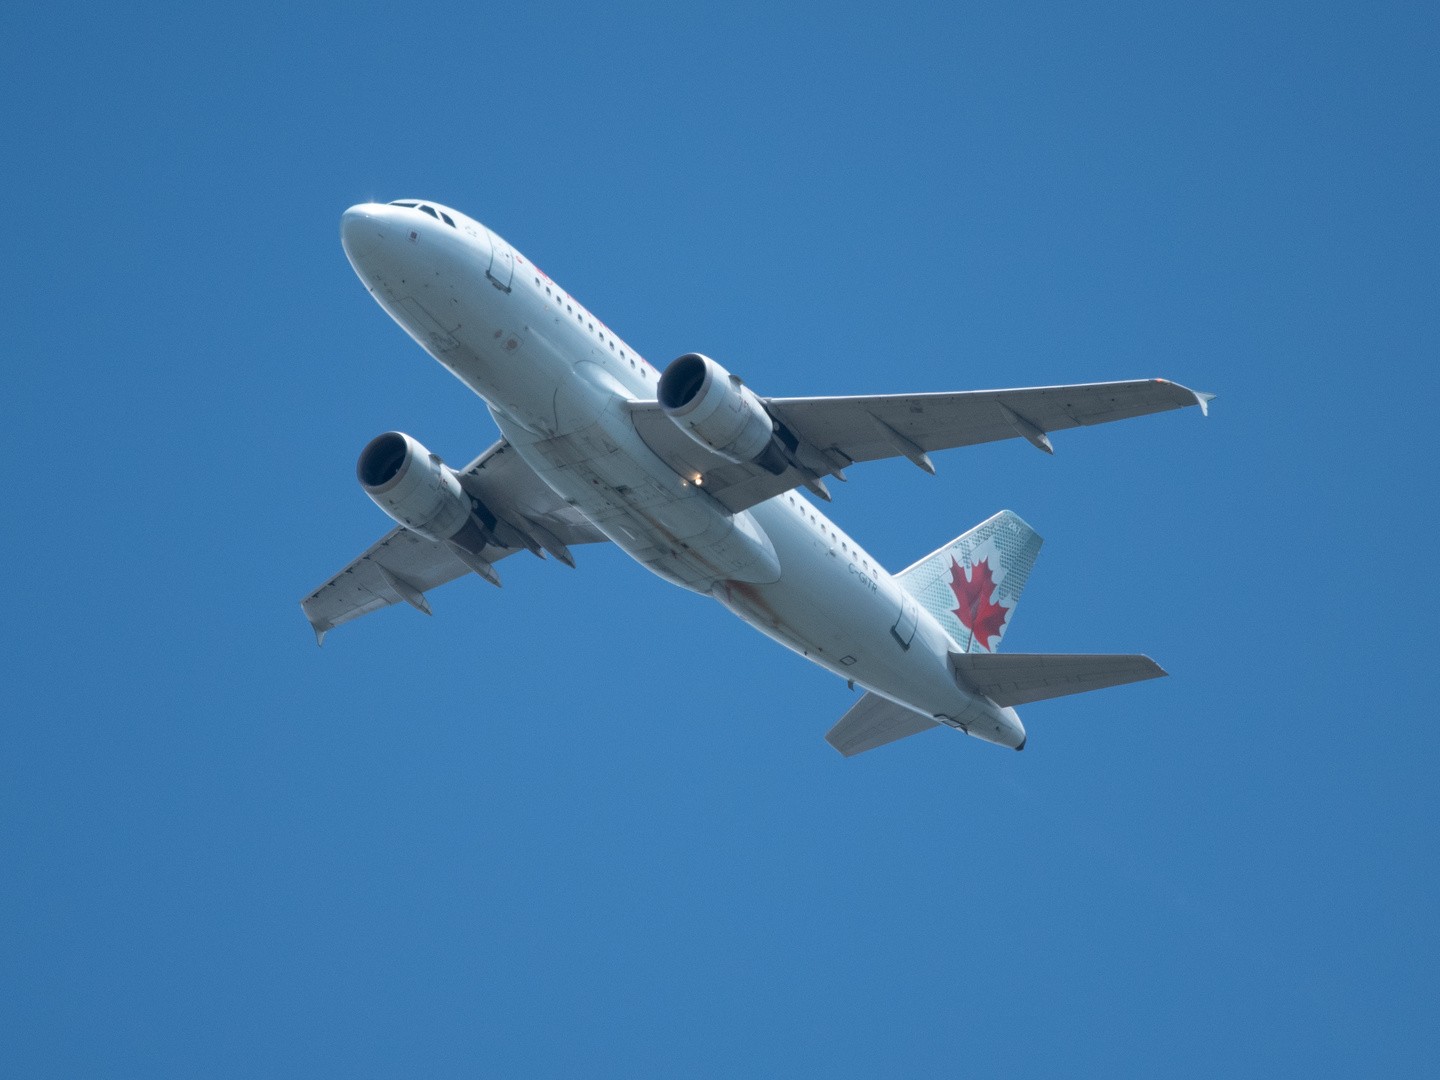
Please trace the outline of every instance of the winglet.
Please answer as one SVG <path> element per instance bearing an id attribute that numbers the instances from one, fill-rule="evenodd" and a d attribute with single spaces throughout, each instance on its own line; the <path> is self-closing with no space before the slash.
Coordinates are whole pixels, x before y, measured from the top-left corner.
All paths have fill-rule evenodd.
<path id="1" fill-rule="evenodd" d="M 1208 417 L 1208 405 L 1218 395 L 1197 391 L 1192 391 L 1202 411 L 1202 415 Z"/>
<path id="2" fill-rule="evenodd" d="M 302 611 L 316 636 L 317 647 L 322 647 L 325 634 L 333 628 L 333 624 L 322 618 L 318 619 L 312 617 L 306 605 L 309 600 L 313 600 L 316 596 L 312 596 L 301 602 Z"/>

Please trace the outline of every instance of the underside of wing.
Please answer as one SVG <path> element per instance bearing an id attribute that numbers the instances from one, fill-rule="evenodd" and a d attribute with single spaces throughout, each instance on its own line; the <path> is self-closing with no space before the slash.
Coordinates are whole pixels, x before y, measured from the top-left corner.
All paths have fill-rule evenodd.
<path id="1" fill-rule="evenodd" d="M 853 463 L 902 456 L 933 473 L 929 452 L 1021 437 L 1047 452 L 1054 452 L 1047 433 L 1194 406 L 1206 411 L 1213 396 L 1161 379 L 1063 386 L 911 395 L 761 399 L 775 424 L 775 439 L 786 448 L 784 470 L 776 474 L 755 462 L 737 464 L 699 444 L 670 419 L 656 401 L 631 402 L 629 408 L 638 433 L 655 454 L 681 476 L 702 487 L 734 513 L 802 485 L 828 500 L 821 476 L 843 477 L 842 469 Z"/>
<path id="2" fill-rule="evenodd" d="M 470 572 L 469 568 L 444 545 L 421 536 L 401 526 L 396 526 L 337 574 L 302 601 L 302 609 L 320 641 L 328 630 L 376 610 L 408 599 L 407 594 L 423 597 L 424 593 Z M 492 554 L 500 559 L 510 552 Z"/>
<path id="3" fill-rule="evenodd" d="M 486 567 L 519 551 L 548 552 L 573 566 L 567 547 L 607 540 L 579 511 L 569 505 L 535 474 L 506 441 L 502 439 L 457 473 L 461 485 L 495 524 L 486 529 L 492 540 L 476 553 L 478 564 L 497 585 L 500 579 Z M 403 601 L 429 614 L 426 592 L 466 574 L 473 568 L 451 547 L 398 525 L 300 603 L 320 642 L 328 630 L 376 610 Z"/>
<path id="4" fill-rule="evenodd" d="M 463 488 L 504 519 L 510 519 L 517 528 L 529 531 L 527 523 L 540 526 L 567 545 L 606 542 L 607 538 L 577 509 L 569 504 L 537 476 L 507 441 L 502 439 L 457 473 Z"/>
<path id="5" fill-rule="evenodd" d="M 1206 411 L 1211 397 L 1166 380 L 1152 379 L 1064 386 L 910 395 L 766 399 L 767 409 L 801 439 L 821 451 L 835 451 L 852 461 L 866 461 L 964 446 L 1021 437 L 1049 451 L 1048 432 L 1098 424 L 1197 405 Z"/>
<path id="6" fill-rule="evenodd" d="M 1161 677 L 1167 674 L 1156 662 L 1145 655 L 977 653 L 951 653 L 950 660 L 956 672 L 966 685 L 1002 706 L 1016 706 L 1047 699 Z"/>
<path id="7" fill-rule="evenodd" d="M 781 473 L 775 474 L 754 463 L 737 464 L 709 450 L 692 439 L 666 415 L 657 401 L 638 401 L 629 404 L 632 420 L 641 438 L 652 451 L 673 470 L 688 481 L 699 484 L 731 512 L 738 512 L 804 484 L 807 478 L 791 465 Z M 820 473 L 831 471 L 827 463 Z"/>

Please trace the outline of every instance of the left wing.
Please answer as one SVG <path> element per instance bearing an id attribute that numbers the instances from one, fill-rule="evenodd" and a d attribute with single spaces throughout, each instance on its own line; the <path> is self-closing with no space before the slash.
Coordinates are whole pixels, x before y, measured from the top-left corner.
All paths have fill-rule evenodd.
<path id="1" fill-rule="evenodd" d="M 496 518 L 495 541 L 480 552 L 482 563 L 493 563 L 526 548 L 543 558 L 546 551 L 573 567 L 567 545 L 601 542 L 608 540 L 583 515 L 550 489 L 502 438 L 457 474 L 463 488 Z M 300 603 L 320 643 L 328 629 L 403 600 L 429 615 L 431 610 L 424 593 L 472 571 L 449 547 L 398 525 Z"/>
<path id="2" fill-rule="evenodd" d="M 776 434 L 794 459 L 778 476 L 754 464 L 735 465 L 696 443 L 670 421 L 654 400 L 630 403 L 631 415 L 642 438 L 660 458 L 689 480 L 699 476 L 702 486 L 734 513 L 803 484 L 825 499 L 830 498 L 821 478 L 829 474 L 843 479 L 842 470 L 851 463 L 901 456 L 934 473 L 928 452 L 1020 437 L 1047 452 L 1054 452 L 1047 433 L 1198 405 L 1206 413 L 1213 396 L 1161 379 L 1045 387 L 910 395 L 761 399 L 776 424 Z"/>

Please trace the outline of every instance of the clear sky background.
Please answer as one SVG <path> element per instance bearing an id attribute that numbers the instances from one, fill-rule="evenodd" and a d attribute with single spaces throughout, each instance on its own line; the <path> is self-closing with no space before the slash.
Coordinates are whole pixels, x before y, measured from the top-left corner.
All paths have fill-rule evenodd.
<path id="1" fill-rule="evenodd" d="M 993 5 L 456 5 L 6 6 L 0 14 L 0 374 L 4 484 L 0 756 L 0 1074 L 14 1078 L 1423 1076 L 1439 1054 L 1436 662 L 1437 44 L 1434 4 L 1019 4 Z M 297 602 L 389 527 L 355 483 L 352 464 L 368 438 L 394 427 L 463 462 L 497 436 L 481 402 L 414 345 L 366 295 L 339 247 L 339 214 L 353 202 L 412 196 L 453 204 L 497 229 L 657 365 L 700 349 L 775 396 L 926 391 L 1161 376 L 1219 395 L 1215 406 L 1056 435 L 1053 460 L 1020 441 L 938 454 L 934 479 L 902 460 L 855 467 L 831 514 L 893 571 L 1007 506 L 1047 538 L 1005 647 L 1017 651 L 1146 651 L 1172 678 L 1021 709 L 1031 737 L 1023 755 L 940 730 L 846 761 L 821 736 L 855 699 L 841 682 L 604 546 L 578 550 L 579 569 L 514 556 L 498 591 L 472 576 L 432 593 L 433 620 L 401 605 L 336 630 L 318 651 Z"/>

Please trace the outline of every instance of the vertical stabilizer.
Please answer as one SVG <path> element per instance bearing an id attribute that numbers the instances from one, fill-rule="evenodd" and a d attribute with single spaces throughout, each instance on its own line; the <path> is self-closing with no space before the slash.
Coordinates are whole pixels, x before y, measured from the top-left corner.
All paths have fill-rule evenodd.
<path id="1" fill-rule="evenodd" d="M 995 651 L 999 646 L 1041 546 L 1042 538 L 1012 511 L 1002 511 L 894 576 L 897 582 L 937 619 L 965 653 Z"/>

